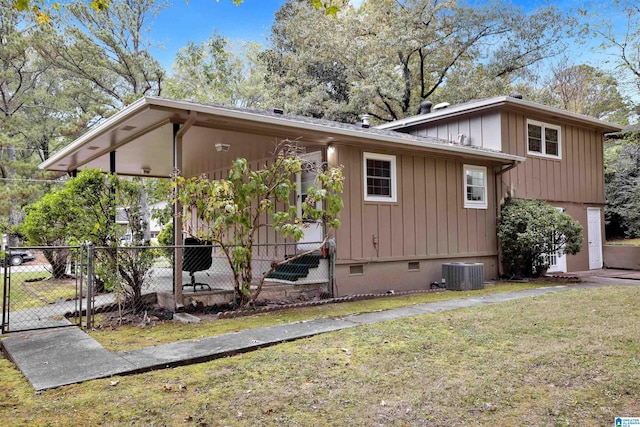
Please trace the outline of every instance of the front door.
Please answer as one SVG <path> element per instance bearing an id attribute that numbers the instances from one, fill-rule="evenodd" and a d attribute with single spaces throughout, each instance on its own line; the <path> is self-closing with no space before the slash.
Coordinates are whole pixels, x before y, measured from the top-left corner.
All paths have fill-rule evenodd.
<path id="1" fill-rule="evenodd" d="M 322 165 L 322 152 L 318 151 L 301 155 L 303 162 L 303 170 L 297 177 L 297 187 L 299 191 L 297 195 L 297 202 L 298 216 L 302 218 L 302 204 L 306 199 L 308 189 L 317 185 L 316 179 L 318 170 Z M 323 241 L 323 228 L 320 222 L 312 220 L 304 220 L 304 234 L 302 238 L 298 243 L 299 250 L 308 250 L 318 246 L 315 243 Z"/>
<path id="2" fill-rule="evenodd" d="M 603 265 L 602 254 L 601 216 L 601 212 L 600 208 L 587 208 L 588 234 L 589 266 L 590 269 L 601 269 Z"/>

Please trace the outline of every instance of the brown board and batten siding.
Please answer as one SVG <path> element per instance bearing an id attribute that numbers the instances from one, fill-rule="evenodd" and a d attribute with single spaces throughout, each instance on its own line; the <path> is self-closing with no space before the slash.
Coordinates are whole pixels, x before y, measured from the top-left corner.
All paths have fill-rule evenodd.
<path id="1" fill-rule="evenodd" d="M 438 279 L 442 262 L 468 261 L 494 257 L 494 261 L 487 264 L 487 277 L 495 277 L 494 269 L 496 253 L 495 200 L 494 176 L 491 167 L 487 165 L 488 209 L 464 209 L 463 169 L 464 161 L 457 158 L 438 157 L 425 154 L 392 152 L 381 149 L 365 149 L 349 146 L 339 146 L 336 152 L 335 163 L 343 165 L 345 178 L 344 207 L 341 216 L 342 226 L 336 231 L 338 278 L 343 289 L 355 292 L 366 287 L 366 283 L 380 274 L 387 274 L 411 285 L 408 289 L 417 289 L 406 275 L 408 261 L 417 261 L 424 265 L 420 277 L 416 279 L 422 287 L 430 281 Z M 364 201 L 364 184 L 363 157 L 364 152 L 396 155 L 397 203 Z M 362 263 L 364 275 L 360 278 L 348 276 L 348 265 Z M 393 280 L 386 286 L 393 286 Z"/>
<path id="2" fill-rule="evenodd" d="M 502 129 L 503 151 L 507 153 L 526 157 L 526 161 L 504 175 L 501 180 L 503 191 L 513 189 L 515 198 L 542 199 L 550 202 L 564 202 L 600 205 L 604 204 L 603 143 L 602 132 L 538 117 L 534 117 L 518 112 L 502 112 L 502 120 L 505 125 Z M 526 123 L 527 119 L 532 119 L 561 127 L 561 159 L 556 159 L 532 155 L 527 155 L 527 134 Z"/>
<path id="3" fill-rule="evenodd" d="M 499 112 L 493 111 L 473 114 L 454 118 L 444 119 L 436 124 L 425 124 L 419 125 L 408 133 L 420 136 L 426 136 L 435 137 L 454 142 L 457 142 L 457 137 L 461 134 L 465 136 L 465 144 L 490 149 L 501 151 L 500 142 L 501 117 Z"/>

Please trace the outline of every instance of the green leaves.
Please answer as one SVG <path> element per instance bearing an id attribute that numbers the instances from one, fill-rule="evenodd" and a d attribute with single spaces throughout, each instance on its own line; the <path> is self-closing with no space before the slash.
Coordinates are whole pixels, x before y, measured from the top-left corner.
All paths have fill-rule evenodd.
<path id="1" fill-rule="evenodd" d="M 250 170 L 246 159 L 240 158 L 233 161 L 227 179 L 211 180 L 204 176 L 188 178 L 178 176 L 174 178 L 174 193 L 190 215 L 186 222 L 187 227 L 198 225 L 197 236 L 221 246 L 234 273 L 234 287 L 242 305 L 257 297 L 259 290 L 251 296 L 250 287 L 253 276 L 251 269 L 252 249 L 260 229 L 271 229 L 284 238 L 302 239 L 304 232 L 303 218 L 321 220 L 325 226 L 325 232 L 340 225 L 338 218 L 342 205 L 343 176 L 340 168 L 313 170 L 317 175 L 317 187 L 309 188 L 299 216 L 294 193 L 296 189 L 296 175 L 302 173 L 304 160 L 288 153 L 287 141 L 276 147 L 274 158 L 257 170 Z M 304 164 L 304 168 L 312 168 L 311 164 Z"/>
<path id="2" fill-rule="evenodd" d="M 535 267 L 547 264 L 546 258 L 549 254 L 558 253 L 575 254 L 581 250 L 583 228 L 579 222 L 573 219 L 567 214 L 562 212 L 540 200 L 530 200 L 510 199 L 503 205 L 500 215 L 498 229 L 498 237 L 500 241 L 503 262 L 513 275 L 528 276 L 532 274 Z"/>

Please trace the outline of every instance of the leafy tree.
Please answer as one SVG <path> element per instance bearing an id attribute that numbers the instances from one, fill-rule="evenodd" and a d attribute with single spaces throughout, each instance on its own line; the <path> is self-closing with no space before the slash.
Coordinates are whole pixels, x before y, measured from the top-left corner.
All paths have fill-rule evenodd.
<path id="1" fill-rule="evenodd" d="M 116 292 L 134 307 L 138 306 L 141 300 L 145 276 L 152 264 L 154 254 L 149 250 L 136 246 L 149 246 L 149 241 L 144 239 L 145 224 L 139 202 L 141 194 L 140 183 L 134 180 L 123 180 L 114 175 L 107 175 L 96 169 L 86 169 L 66 183 L 64 188 L 49 193 L 40 201 L 30 206 L 21 231 L 31 244 L 44 245 L 81 244 L 89 241 L 96 246 L 96 269 L 99 281 L 99 287 Z M 66 265 L 66 259 L 55 259 L 54 256 L 61 256 L 62 251 L 47 255 L 45 250 L 45 255 L 52 264 L 54 272 L 60 273 L 61 265 Z M 129 232 L 133 235 L 132 248 L 116 248 L 122 236 Z M 120 207 L 125 209 L 126 226 L 114 223 L 115 210 Z"/>
<path id="2" fill-rule="evenodd" d="M 178 52 L 173 65 L 173 74 L 167 79 L 165 87 L 165 94 L 172 98 L 212 104 L 242 107 L 259 107 L 263 98 L 264 88 L 264 71 L 257 61 L 257 55 L 261 46 L 257 43 L 244 44 L 240 49 L 230 49 L 229 40 L 215 32 L 209 39 L 199 44 L 190 42 Z"/>
<path id="3" fill-rule="evenodd" d="M 272 263 L 271 269 L 263 274 L 256 289 L 252 290 L 251 285 L 254 275 L 252 268 L 252 249 L 259 230 L 269 227 L 285 238 L 289 237 L 298 240 L 302 237 L 304 224 L 301 217 L 297 217 L 297 209 L 292 197 L 295 185 L 291 179 L 305 167 L 311 167 L 289 150 L 288 143 L 284 142 L 277 147 L 274 159 L 259 170 L 250 170 L 245 159 L 236 159 L 233 163 L 227 179 L 211 181 L 204 177 L 183 178 L 178 176 L 175 182 L 178 198 L 188 211 L 196 210 L 198 218 L 190 218 L 193 223 L 197 222 L 201 229 L 196 236 L 219 245 L 226 258 L 234 276 L 235 303 L 242 306 L 253 303 L 261 291 L 265 278 L 280 265 L 290 262 L 302 255 Z M 340 226 L 338 216 L 343 204 L 340 195 L 343 189 L 342 169 L 333 167 L 327 170 L 317 170 L 319 189 L 311 188 L 302 204 L 303 218 L 312 218 L 323 221 L 325 231 Z"/>
<path id="4" fill-rule="evenodd" d="M 629 238 L 635 238 L 640 237 L 640 144 L 638 144 L 638 132 L 630 132 L 624 139 L 608 141 L 605 151 L 606 166 L 605 171 L 605 192 L 606 196 L 605 219 L 606 234 L 608 238 L 624 237 Z"/>
<path id="5" fill-rule="evenodd" d="M 640 94 L 640 6 L 636 0 L 618 0 L 607 3 L 607 17 L 595 12 L 593 22 L 588 23 L 588 27 L 602 42 L 598 49 L 600 51 L 613 52 L 619 69 L 628 75 L 632 83 Z M 590 15 L 589 11 L 583 10 L 583 15 Z"/>
<path id="6" fill-rule="evenodd" d="M 38 201 L 28 207 L 24 222 L 20 226 L 20 232 L 26 237 L 28 244 L 52 248 L 42 251 L 45 257 L 51 266 L 53 278 L 58 279 L 64 277 L 69 256 L 69 250 L 63 247 L 68 241 L 68 231 L 75 219 L 75 212 L 65 191 L 58 190 L 46 194 Z"/>
<path id="7" fill-rule="evenodd" d="M 23 186 L 19 180 L 24 177 L 25 161 L 29 154 L 21 130 L 25 123 L 21 115 L 32 99 L 39 76 L 47 66 L 36 61 L 31 48 L 32 24 L 13 9 L 8 0 L 0 0 L 0 176 L 2 180 L 0 194 L 4 203 L 0 203 L 9 233 L 9 246 L 17 246 L 17 237 L 12 229 L 21 222 L 23 214 L 23 200 L 30 195 L 31 185 Z"/>
<path id="8" fill-rule="evenodd" d="M 149 53 L 150 43 L 144 36 L 150 27 L 150 20 L 166 7 L 166 2 L 151 0 L 114 0 L 109 2 L 109 7 L 97 13 L 86 3 L 79 1 L 67 4 L 63 10 L 55 15 L 56 25 L 41 27 L 36 39 L 38 51 L 52 66 L 66 71 L 76 78 L 89 82 L 100 92 L 101 97 L 95 100 L 98 106 L 109 106 L 111 110 L 104 113 L 109 114 L 131 103 L 143 95 L 160 95 L 165 74 L 163 68 Z"/>
<path id="9" fill-rule="evenodd" d="M 566 59 L 551 69 L 552 75 L 550 80 L 545 89 L 537 96 L 538 100 L 548 105 L 555 106 L 559 108 L 588 116 L 621 124 L 626 124 L 631 113 L 631 102 L 628 97 L 621 94 L 618 80 L 612 73 L 587 65 L 566 65 L 569 58 L 563 58 Z"/>
<path id="10" fill-rule="evenodd" d="M 552 7 L 540 8 L 528 14 L 504 2 L 477 2 L 472 5 L 455 1 L 434 2 L 426 0 L 369 0 L 356 10 L 343 1 L 338 19 L 318 15 L 306 1 L 290 0 L 277 12 L 271 39 L 272 48 L 261 55 L 269 70 L 268 81 L 274 101 L 290 112 L 351 122 L 365 112 L 382 121 L 395 120 L 414 113 L 424 98 L 454 102 L 468 100 L 465 89 L 448 85 L 449 78 L 457 83 L 466 82 L 459 74 L 475 77 L 464 88 L 473 89 L 476 82 L 496 80 L 510 84 L 509 76 L 521 76 L 531 66 L 562 51 L 561 42 L 569 27 L 560 12 Z M 481 66 L 481 72 L 474 74 L 468 71 Z M 452 99 L 451 94 L 464 99 Z"/>
<path id="11" fill-rule="evenodd" d="M 573 219 L 567 214 L 558 210 L 544 202 L 539 200 L 508 199 L 501 209 L 497 234 L 500 241 L 503 265 L 508 269 L 509 273 L 515 276 L 531 276 L 536 269 L 548 267 L 548 254 L 563 253 L 574 255 L 580 251 L 582 246 L 582 234 L 583 228 L 579 222 Z"/>

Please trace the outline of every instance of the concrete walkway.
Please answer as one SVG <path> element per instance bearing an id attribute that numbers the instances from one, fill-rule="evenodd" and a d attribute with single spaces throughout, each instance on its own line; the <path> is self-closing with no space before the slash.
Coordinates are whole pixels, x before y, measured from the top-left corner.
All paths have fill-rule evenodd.
<path id="1" fill-rule="evenodd" d="M 202 339 L 183 341 L 135 350 L 114 353 L 105 349 L 95 340 L 78 328 L 73 327 L 44 331 L 14 333 L 0 341 L 5 352 L 23 373 L 36 391 L 44 390 L 95 379 L 197 363 L 320 334 L 384 321 L 503 302 L 570 290 L 611 285 L 640 285 L 640 281 L 599 277 L 590 277 L 583 283 L 567 286 L 558 286 L 511 292 L 492 294 L 410 306 L 378 312 L 347 316 L 335 319 L 326 318 L 247 330 Z"/>

